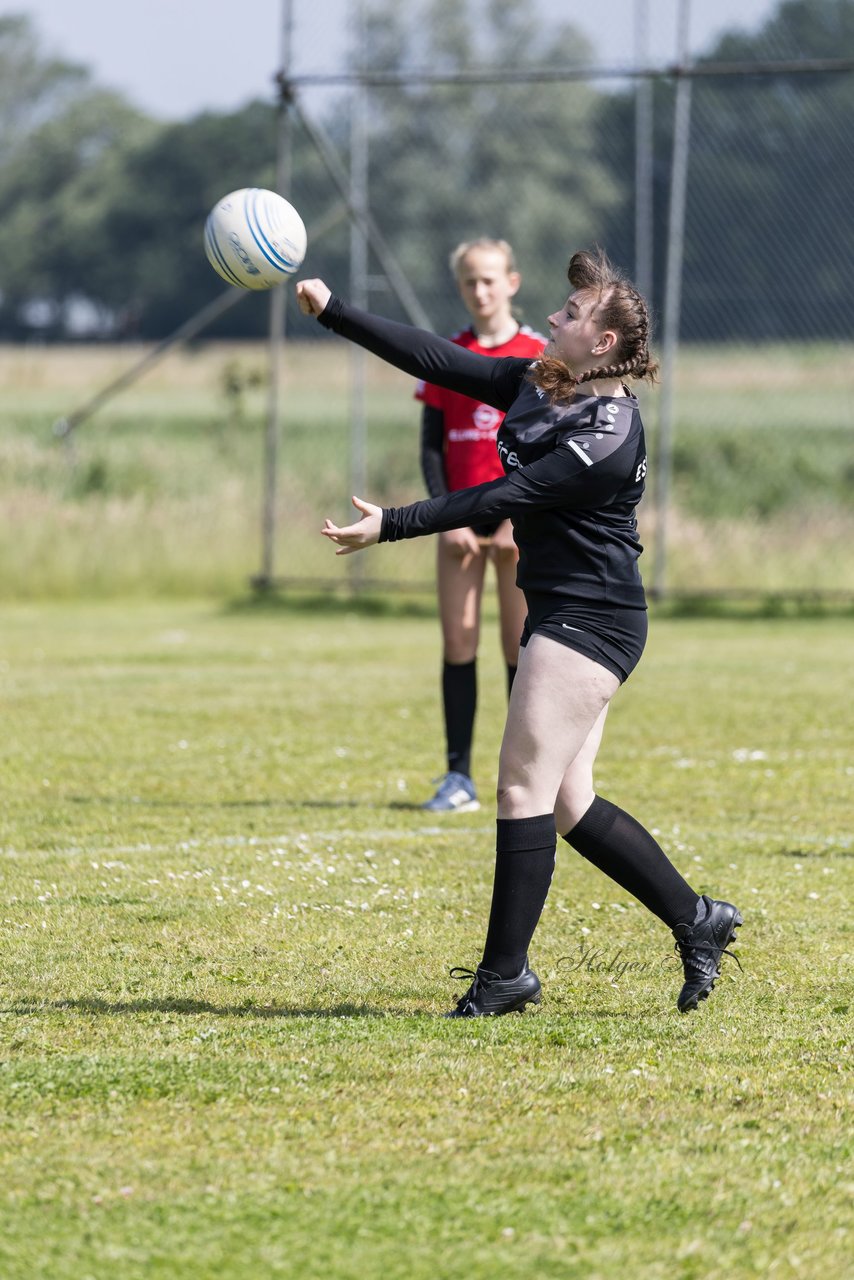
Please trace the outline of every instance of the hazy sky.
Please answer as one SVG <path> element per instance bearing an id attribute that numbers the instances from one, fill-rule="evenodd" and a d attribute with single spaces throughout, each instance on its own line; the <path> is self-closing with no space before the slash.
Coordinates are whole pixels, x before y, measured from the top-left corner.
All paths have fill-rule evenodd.
<path id="1" fill-rule="evenodd" d="M 89 66 L 100 83 L 119 89 L 150 114 L 169 119 L 183 119 L 204 109 L 232 110 L 253 97 L 272 97 L 272 78 L 279 65 L 283 0 L 139 0 L 132 5 L 115 0 L 0 0 L 0 14 L 25 13 L 31 15 L 50 52 Z M 674 60 L 677 43 L 678 0 L 540 0 L 544 22 L 557 15 L 581 28 L 595 46 L 597 65 L 629 65 L 634 59 L 634 14 L 639 4 L 649 12 L 649 64 L 661 65 Z M 348 24 L 359 0 L 292 0 L 294 17 L 294 72 L 339 70 L 348 39 Z M 722 31 L 736 27 L 753 31 L 777 9 L 777 0 L 689 0 L 692 52 L 704 52 Z"/>

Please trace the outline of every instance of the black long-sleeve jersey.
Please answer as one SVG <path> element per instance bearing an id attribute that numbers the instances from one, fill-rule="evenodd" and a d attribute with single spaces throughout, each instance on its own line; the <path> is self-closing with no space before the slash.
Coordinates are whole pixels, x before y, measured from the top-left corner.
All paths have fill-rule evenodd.
<path id="1" fill-rule="evenodd" d="M 520 555 L 516 581 L 526 596 L 532 628 L 557 607 L 574 601 L 614 608 L 646 608 L 637 561 L 641 552 L 635 510 L 643 493 L 647 464 L 643 427 L 636 397 L 577 396 L 570 405 L 552 404 L 526 377 L 531 361 L 516 357 L 494 358 L 467 351 L 447 339 L 356 310 L 333 296 L 319 319 L 322 324 L 408 373 L 490 404 L 506 413 L 496 441 L 505 474 L 504 478 L 383 512 L 380 541 L 391 541 L 511 518 Z"/>

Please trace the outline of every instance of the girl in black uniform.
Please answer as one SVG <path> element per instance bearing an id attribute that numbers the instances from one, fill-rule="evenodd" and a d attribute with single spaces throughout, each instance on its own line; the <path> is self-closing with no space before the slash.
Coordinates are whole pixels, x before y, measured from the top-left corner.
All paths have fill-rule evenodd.
<path id="1" fill-rule="evenodd" d="M 635 515 L 647 469 L 644 433 L 637 402 L 623 379 L 654 379 L 656 368 L 648 353 L 649 321 L 645 300 L 602 254 L 575 253 L 567 271 L 573 291 L 562 308 L 549 317 L 550 340 L 539 360 L 480 356 L 434 335 L 355 310 L 336 298 L 321 280 L 303 281 L 296 287 L 300 308 L 326 326 L 414 376 L 471 396 L 506 413 L 496 441 L 505 477 L 400 508 L 383 509 L 354 497 L 361 520 L 341 529 L 327 519 L 323 532 L 345 555 L 372 544 L 511 518 L 519 551 L 518 581 L 529 608 L 499 761 L 496 863 L 492 902 L 483 958 L 475 971 L 453 970 L 472 982 L 449 1017 L 508 1013 L 540 1001 L 541 983 L 528 964 L 528 949 L 554 873 L 556 833 L 671 927 L 683 962 L 685 980 L 676 1004 L 684 1013 L 708 997 L 719 974 L 720 958 L 742 920 L 734 905 L 695 894 L 645 828 L 593 790 L 593 770 L 610 699 L 641 657 L 647 630 L 646 602 L 637 563 L 640 552 Z"/>

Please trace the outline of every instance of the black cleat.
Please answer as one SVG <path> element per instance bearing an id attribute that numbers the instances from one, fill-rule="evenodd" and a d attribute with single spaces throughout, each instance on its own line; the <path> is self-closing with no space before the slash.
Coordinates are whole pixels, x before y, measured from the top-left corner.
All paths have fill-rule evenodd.
<path id="1" fill-rule="evenodd" d="M 736 907 L 728 902 L 713 900 L 704 894 L 701 900 L 706 905 L 706 916 L 692 925 L 677 925 L 672 932 L 676 942 L 675 947 L 682 959 L 685 981 L 677 1001 L 678 1010 L 683 1013 L 696 1009 L 699 1001 L 707 999 L 720 975 L 720 961 L 723 954 L 730 955 L 741 966 L 737 956 L 725 949 L 736 940 L 735 930 L 744 922 Z"/>
<path id="2" fill-rule="evenodd" d="M 518 977 L 503 980 L 499 975 L 480 967 L 475 971 L 458 967 L 450 969 L 450 975 L 458 980 L 471 979 L 471 984 L 454 1009 L 443 1016 L 451 1018 L 468 1018 L 484 1016 L 497 1016 L 517 1011 L 521 1012 L 527 1004 L 539 1005 L 541 998 L 541 984 L 536 974 L 529 967 L 526 961 Z"/>

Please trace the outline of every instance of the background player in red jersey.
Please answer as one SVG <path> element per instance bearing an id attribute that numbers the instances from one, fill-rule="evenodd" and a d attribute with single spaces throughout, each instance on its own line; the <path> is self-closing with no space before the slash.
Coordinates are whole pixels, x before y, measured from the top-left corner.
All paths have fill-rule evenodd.
<path id="1" fill-rule="evenodd" d="M 422 807 L 433 812 L 468 812 L 480 808 L 471 774 L 471 755 L 477 696 L 477 665 L 482 597 L 488 561 L 495 567 L 502 649 L 507 666 L 508 693 L 515 676 L 520 638 L 526 614 L 525 599 L 516 585 L 517 552 L 509 519 L 499 523 L 452 530 L 437 536 L 437 587 L 443 643 L 442 690 L 448 767 L 434 796 Z M 499 478 L 504 474 L 496 450 L 496 436 L 504 416 L 500 411 L 460 393 L 421 382 L 415 395 L 422 401 L 421 467 L 431 498 Z M 494 357 L 538 357 L 546 339 L 515 319 L 511 308 L 521 280 L 508 242 L 483 238 L 459 244 L 449 261 L 472 324 L 451 339 L 468 350 Z"/>

